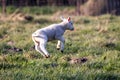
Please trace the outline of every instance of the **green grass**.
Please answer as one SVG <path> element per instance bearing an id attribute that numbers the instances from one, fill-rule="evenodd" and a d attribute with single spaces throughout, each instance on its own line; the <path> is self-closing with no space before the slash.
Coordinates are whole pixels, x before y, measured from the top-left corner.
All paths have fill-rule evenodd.
<path id="1" fill-rule="evenodd" d="M 47 46 L 47 49 L 51 56 L 50 58 L 46 59 L 42 57 L 39 53 L 32 49 L 31 51 L 31 49 L 34 45 L 32 40 L 31 38 L 31 34 L 36 30 L 40 28 L 44 27 L 53 23 L 60 22 L 60 20 L 59 19 L 55 20 L 51 20 L 49 16 L 50 15 L 40 15 L 42 16 L 37 16 L 33 21 L 29 22 L 23 22 L 15 21 L 17 22 L 12 21 L 4 22 L 0 23 L 0 76 L 0 80 L 120 80 L 120 29 L 119 25 L 120 17 L 118 16 L 105 15 L 101 16 L 98 17 L 97 21 L 95 17 L 87 17 L 73 16 L 74 26 L 75 26 L 75 30 L 71 32 L 67 31 L 64 36 L 66 40 L 64 53 L 60 53 L 62 52 L 56 50 L 56 47 L 57 41 L 49 42 Z M 62 59 L 65 57 L 87 57 L 88 61 L 84 63 L 80 64 L 70 64 L 66 61 Z M 109 24 L 102 24 L 102 28 L 108 27 L 108 30 L 105 32 L 100 32 L 95 30 L 97 25 L 101 21 L 106 21 L 104 20 L 109 20 Z M 16 52 L 12 50 L 9 50 L 13 47 L 17 47 L 23 50 L 20 52 Z M 9 44 L 7 43 L 12 41 L 13 43 L 11 47 Z"/>
<path id="2" fill-rule="evenodd" d="M 63 10 L 65 8 L 67 7 L 66 6 L 58 7 L 60 6 L 55 7 L 57 6 L 43 6 L 37 7 L 39 6 L 25 7 L 19 7 L 11 6 L 7 6 L 6 8 L 6 12 L 7 14 L 11 14 L 17 10 L 19 10 L 19 11 L 27 14 L 31 14 L 35 15 L 33 14 L 38 15 L 47 15 L 55 13 L 55 12 Z M 74 9 L 73 5 L 72 7 L 70 6 L 68 7 L 67 8 L 68 10 L 73 9 Z M 2 12 L 2 7 L 0 7 L 0 12 Z"/>

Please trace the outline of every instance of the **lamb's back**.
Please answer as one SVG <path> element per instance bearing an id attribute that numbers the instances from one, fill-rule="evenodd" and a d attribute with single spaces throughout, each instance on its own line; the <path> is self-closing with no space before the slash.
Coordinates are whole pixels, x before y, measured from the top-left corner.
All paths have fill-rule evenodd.
<path id="1" fill-rule="evenodd" d="M 47 40 L 52 40 L 56 39 L 56 36 L 62 35 L 64 33 L 61 28 L 61 25 L 57 24 L 53 24 L 47 27 L 42 28 L 37 30 L 34 34 L 37 36 L 44 37 L 42 38 L 46 37 L 49 39 Z"/>

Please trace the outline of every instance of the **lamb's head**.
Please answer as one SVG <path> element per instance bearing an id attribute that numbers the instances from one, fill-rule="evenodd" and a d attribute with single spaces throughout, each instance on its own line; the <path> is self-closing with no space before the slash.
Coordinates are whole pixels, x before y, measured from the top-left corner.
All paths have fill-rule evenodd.
<path id="1" fill-rule="evenodd" d="M 60 17 L 63 22 L 62 21 L 62 25 L 63 23 L 67 31 L 68 30 L 72 30 L 70 31 L 74 30 L 73 23 L 71 20 L 71 18 L 69 17 L 66 19 L 62 17 Z"/>

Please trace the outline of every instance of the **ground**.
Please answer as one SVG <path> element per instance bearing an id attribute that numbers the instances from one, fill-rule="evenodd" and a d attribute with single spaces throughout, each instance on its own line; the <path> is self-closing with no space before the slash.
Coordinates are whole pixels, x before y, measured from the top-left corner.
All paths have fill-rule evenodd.
<path id="1" fill-rule="evenodd" d="M 29 21 L 26 20 L 22 21 L 13 21 L 9 20 L 5 21 L 0 21 L 0 79 L 3 80 L 56 80 L 107 80 L 120 80 L 120 28 L 119 24 L 120 26 L 119 20 L 120 22 L 120 17 L 107 14 L 108 15 L 102 15 L 97 17 L 81 16 L 71 16 L 74 23 L 75 30 L 73 31 L 66 31 L 64 35 L 65 39 L 65 48 L 64 53 L 62 53 L 56 49 L 56 47 L 57 41 L 53 41 L 48 43 L 47 45 L 47 49 L 51 56 L 50 58 L 43 58 L 41 54 L 40 54 L 34 50 L 34 44 L 31 38 L 31 34 L 36 30 L 40 28 L 45 27 L 48 25 L 61 22 L 59 16 L 45 15 L 31 15 L 35 18 L 33 20 Z M 83 58 L 87 59 L 83 62 L 76 62 L 71 64 L 69 59 L 78 59 L 78 58 L 82 59 Z M 69 16 L 64 16 L 67 17 Z"/>

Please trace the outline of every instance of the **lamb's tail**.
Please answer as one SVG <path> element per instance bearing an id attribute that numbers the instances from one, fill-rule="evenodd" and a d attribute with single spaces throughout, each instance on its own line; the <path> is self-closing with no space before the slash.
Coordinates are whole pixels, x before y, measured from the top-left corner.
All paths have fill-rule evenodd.
<path id="1" fill-rule="evenodd" d="M 35 33 L 34 34 L 33 32 L 32 37 L 34 36 L 34 37 L 38 35 Z"/>
<path id="2" fill-rule="evenodd" d="M 39 41 L 36 40 L 35 37 L 38 36 L 33 33 L 32 36 L 32 40 L 39 45 L 40 44 Z"/>

